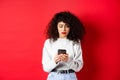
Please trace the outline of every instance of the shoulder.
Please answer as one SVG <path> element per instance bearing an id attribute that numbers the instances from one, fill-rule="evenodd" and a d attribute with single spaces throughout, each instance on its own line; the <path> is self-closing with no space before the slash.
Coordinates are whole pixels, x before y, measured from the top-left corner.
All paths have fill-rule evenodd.
<path id="1" fill-rule="evenodd" d="M 81 41 L 79 40 L 78 42 L 72 41 L 73 43 L 73 45 L 81 45 Z"/>
<path id="2" fill-rule="evenodd" d="M 48 44 L 50 41 L 50 39 L 46 39 L 44 43 L 44 44 Z"/>
<path id="3" fill-rule="evenodd" d="M 73 46 L 76 48 L 81 48 L 81 41 L 79 39 L 79 42 L 73 42 Z"/>
<path id="4" fill-rule="evenodd" d="M 45 40 L 44 45 L 50 45 L 53 41 L 53 40 L 48 38 L 48 39 Z"/>

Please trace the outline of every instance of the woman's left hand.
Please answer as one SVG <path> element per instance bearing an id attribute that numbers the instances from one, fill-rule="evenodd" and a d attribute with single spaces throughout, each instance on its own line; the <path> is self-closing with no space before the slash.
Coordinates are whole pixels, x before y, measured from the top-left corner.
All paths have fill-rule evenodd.
<path id="1" fill-rule="evenodd" d="M 60 57 L 61 61 L 66 62 L 68 61 L 68 54 L 60 54 Z"/>

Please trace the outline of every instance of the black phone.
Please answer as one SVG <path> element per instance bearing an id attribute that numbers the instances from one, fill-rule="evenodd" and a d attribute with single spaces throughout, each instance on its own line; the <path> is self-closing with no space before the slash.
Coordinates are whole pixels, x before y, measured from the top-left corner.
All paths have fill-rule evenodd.
<path id="1" fill-rule="evenodd" d="M 64 49 L 58 49 L 58 54 L 66 54 L 66 50 Z"/>

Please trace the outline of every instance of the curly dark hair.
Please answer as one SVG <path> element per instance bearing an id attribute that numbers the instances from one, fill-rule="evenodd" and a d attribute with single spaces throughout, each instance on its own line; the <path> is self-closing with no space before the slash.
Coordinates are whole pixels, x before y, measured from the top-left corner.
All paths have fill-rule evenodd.
<path id="1" fill-rule="evenodd" d="M 59 34 L 57 29 L 57 25 L 59 21 L 60 22 L 62 21 L 70 26 L 68 26 L 70 29 L 70 31 L 67 37 L 68 39 L 74 41 L 75 42 L 79 42 L 79 40 L 82 40 L 84 33 L 85 35 L 85 30 L 83 24 L 81 22 L 75 15 L 68 11 L 64 11 L 62 12 L 56 13 L 48 24 L 47 26 L 47 30 L 46 34 L 47 32 L 47 37 L 51 39 L 53 39 L 53 41 L 57 40 L 58 37 L 59 39 Z"/>

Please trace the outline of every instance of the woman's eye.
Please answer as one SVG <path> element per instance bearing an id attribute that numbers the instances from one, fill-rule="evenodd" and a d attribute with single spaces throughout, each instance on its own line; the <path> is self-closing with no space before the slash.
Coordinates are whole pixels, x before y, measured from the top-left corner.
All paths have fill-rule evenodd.
<path id="1" fill-rule="evenodd" d="M 67 24 L 66 23 L 66 27 L 69 27 L 71 25 Z"/>
<path id="2" fill-rule="evenodd" d="M 59 25 L 60 28 L 64 27 L 62 26 L 64 25 Z"/>

